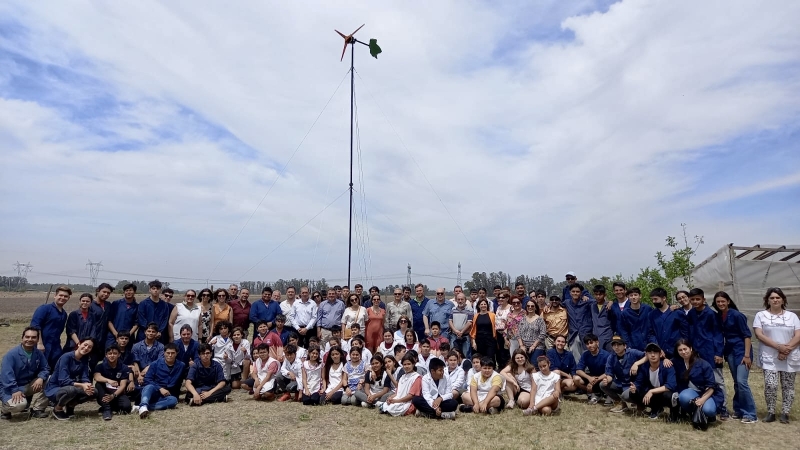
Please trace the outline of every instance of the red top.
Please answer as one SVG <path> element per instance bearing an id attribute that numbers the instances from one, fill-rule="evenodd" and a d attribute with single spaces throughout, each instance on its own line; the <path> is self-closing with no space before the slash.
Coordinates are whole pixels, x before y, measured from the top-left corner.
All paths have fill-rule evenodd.
<path id="1" fill-rule="evenodd" d="M 244 306 L 242 306 L 240 300 L 232 301 L 229 304 L 232 310 L 233 322 L 233 327 L 240 327 L 246 331 L 250 325 L 249 316 L 251 308 L 251 304 L 249 301 L 245 301 Z"/>

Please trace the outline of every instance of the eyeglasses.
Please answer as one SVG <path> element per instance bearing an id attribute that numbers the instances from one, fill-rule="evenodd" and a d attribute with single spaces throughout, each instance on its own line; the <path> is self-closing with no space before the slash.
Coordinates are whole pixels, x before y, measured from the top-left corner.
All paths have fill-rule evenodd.
<path id="1" fill-rule="evenodd" d="M 187 294 L 184 296 L 187 298 L 194 298 L 197 296 L 193 294 L 192 295 L 188 294 Z"/>
<path id="2" fill-rule="evenodd" d="M 319 294 L 315 294 L 311 297 L 314 298 L 319 298 L 322 296 Z"/>
<path id="3" fill-rule="evenodd" d="M 173 298 L 173 295 L 171 294 L 161 294 L 166 298 Z"/>
<path id="4" fill-rule="evenodd" d="M 399 323 L 408 323 L 408 321 L 406 320 L 400 320 Z"/>
<path id="5" fill-rule="evenodd" d="M 227 296 L 223 294 L 219 294 L 218 296 L 217 294 L 217 298 L 226 298 Z"/>
<path id="6" fill-rule="evenodd" d="M 506 300 L 510 298 L 506 296 L 500 296 L 497 298 L 501 299 L 505 299 Z"/>
<path id="7" fill-rule="evenodd" d="M 204 293 L 199 296 L 204 297 L 210 297 L 211 295 L 212 294 Z"/>
<path id="8" fill-rule="evenodd" d="M 518 301 L 514 301 L 510 303 L 513 305 L 519 305 L 522 303 Z"/>
<path id="9" fill-rule="evenodd" d="M 566 280 L 570 281 L 574 281 L 578 279 L 575 277 L 566 277 Z"/>
<path id="10" fill-rule="evenodd" d="M 436 295 L 439 296 L 443 296 L 444 294 L 445 293 L 441 293 L 437 292 Z"/>
<path id="11" fill-rule="evenodd" d="M 401 293 L 394 293 L 394 296 L 400 296 L 403 294 Z"/>

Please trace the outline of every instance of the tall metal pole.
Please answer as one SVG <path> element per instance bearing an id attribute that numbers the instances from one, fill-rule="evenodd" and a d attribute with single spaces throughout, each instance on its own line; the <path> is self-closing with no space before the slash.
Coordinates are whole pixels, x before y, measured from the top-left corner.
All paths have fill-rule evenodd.
<path id="1" fill-rule="evenodd" d="M 350 196 L 349 219 L 348 257 L 348 276 L 347 274 L 348 287 L 351 283 L 351 270 L 352 248 L 352 229 L 353 207 L 353 135 L 354 113 L 354 48 L 355 38 L 351 42 L 351 66 L 350 70 L 351 78 L 351 93 L 350 116 L 350 175 L 349 190 Z"/>

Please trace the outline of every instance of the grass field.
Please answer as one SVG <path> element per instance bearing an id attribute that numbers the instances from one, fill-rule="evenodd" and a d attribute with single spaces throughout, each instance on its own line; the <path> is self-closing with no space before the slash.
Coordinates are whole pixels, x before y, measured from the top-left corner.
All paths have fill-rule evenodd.
<path id="1" fill-rule="evenodd" d="M 234 448 L 261 446 L 290 449 L 317 446 L 324 448 L 351 448 L 355 447 L 436 449 L 475 448 L 511 449 L 526 448 L 570 449 L 693 448 L 730 450 L 735 449 L 768 448 L 800 449 L 800 394 L 794 406 L 791 425 L 757 423 L 749 426 L 734 421 L 712 425 L 707 432 L 694 431 L 689 424 L 671 424 L 642 417 L 610 414 L 600 405 L 591 406 L 579 401 L 564 401 L 560 415 L 552 417 L 524 417 L 518 408 L 495 416 L 459 415 L 455 421 L 434 421 L 412 417 L 392 418 L 368 409 L 337 406 L 307 407 L 294 403 L 257 403 L 241 392 L 234 392 L 232 402 L 193 408 L 181 406 L 174 410 L 153 413 L 149 419 L 141 420 L 136 416 L 115 416 L 111 422 L 101 421 L 94 403 L 82 405 L 77 409 L 77 419 L 66 422 L 44 419 L 25 421 L 21 416 L 10 422 L 0 422 L 3 437 L 0 448 L 27 449 L 95 448 L 138 449 L 143 447 Z M 25 320 L 44 299 L 44 294 L 0 297 L 0 319 L 14 319 L 10 327 L 0 327 L 0 354 L 18 344 Z M 754 371 L 750 378 L 760 418 L 765 414 L 762 373 Z M 732 381 L 726 376 L 729 402 L 732 396 Z M 75 307 L 71 301 L 66 308 L 70 310 Z"/>

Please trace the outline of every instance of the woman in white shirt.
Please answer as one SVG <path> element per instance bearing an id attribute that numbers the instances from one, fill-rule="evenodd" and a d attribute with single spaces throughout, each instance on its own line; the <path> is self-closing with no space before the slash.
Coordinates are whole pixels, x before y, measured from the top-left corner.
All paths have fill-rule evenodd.
<path id="1" fill-rule="evenodd" d="M 365 323 L 367 316 L 367 312 L 365 308 L 360 305 L 360 299 L 358 294 L 350 294 L 347 298 L 346 307 L 342 316 L 341 326 L 344 334 L 344 338 L 348 339 L 352 337 L 347 335 L 353 323 L 358 323 L 361 331 L 365 330 Z"/>
<path id="2" fill-rule="evenodd" d="M 316 346 L 309 348 L 308 357 L 303 363 L 301 367 L 303 392 L 302 399 L 303 405 L 318 405 L 323 403 L 325 390 L 322 381 L 322 371 L 325 365 L 321 362 L 320 355 L 320 349 Z"/>
<path id="3" fill-rule="evenodd" d="M 176 304 L 171 313 L 168 321 L 169 327 L 172 331 L 173 340 L 180 340 L 180 331 L 183 325 L 189 325 L 192 329 L 192 339 L 198 342 L 198 327 L 201 311 L 201 306 L 195 303 L 197 295 L 195 291 L 190 289 L 186 291 L 184 301 Z"/>
<path id="4" fill-rule="evenodd" d="M 800 370 L 800 321 L 797 315 L 790 311 L 786 311 L 787 301 L 786 296 L 780 288 L 769 288 L 764 298 L 765 310 L 757 313 L 753 322 L 753 327 L 756 335 L 760 342 L 760 352 L 761 362 L 764 373 L 764 389 L 767 408 L 767 416 L 763 422 L 775 422 L 775 412 L 778 383 L 780 379 L 783 401 L 780 423 L 789 424 L 789 413 L 791 409 L 794 397 L 796 373 Z"/>
<path id="5" fill-rule="evenodd" d="M 394 347 L 396 343 L 394 339 L 394 334 L 389 330 L 384 330 L 383 335 L 383 341 L 377 345 L 376 353 L 380 353 L 383 355 L 394 355 Z"/>
<path id="6" fill-rule="evenodd" d="M 550 371 L 550 361 L 547 356 L 540 356 L 537 360 L 539 371 L 534 373 L 532 378 L 531 393 L 533 400 L 532 405 L 523 411 L 523 415 L 534 415 L 538 414 L 547 415 L 551 415 L 553 411 L 558 409 L 560 394 L 560 374 Z"/>
<path id="7" fill-rule="evenodd" d="M 524 409 L 530 405 L 531 398 L 532 378 L 534 371 L 534 367 L 530 364 L 526 351 L 520 348 L 513 353 L 510 363 L 500 372 L 506 380 L 506 392 L 509 400 L 505 408 L 513 409 L 515 404 Z"/>
<path id="8" fill-rule="evenodd" d="M 403 374 L 398 381 L 397 389 L 395 393 L 389 397 L 381 407 L 381 412 L 387 413 L 395 417 L 405 415 L 408 411 L 411 405 L 411 400 L 413 396 L 410 392 L 414 382 L 421 377 L 415 370 L 415 359 L 408 353 L 402 360 Z"/>
<path id="9" fill-rule="evenodd" d="M 347 384 L 347 374 L 344 370 L 344 355 L 340 347 L 332 347 L 328 353 L 322 375 L 325 386 L 325 392 L 322 401 L 324 403 L 340 404 L 344 392 L 344 388 Z"/>

